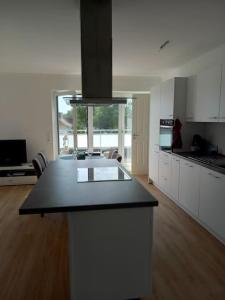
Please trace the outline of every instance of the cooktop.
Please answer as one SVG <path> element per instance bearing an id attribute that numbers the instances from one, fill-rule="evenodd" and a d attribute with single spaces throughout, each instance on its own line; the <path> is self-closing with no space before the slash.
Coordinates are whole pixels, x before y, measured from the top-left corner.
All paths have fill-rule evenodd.
<path id="1" fill-rule="evenodd" d="M 119 181 L 132 180 L 132 179 L 122 168 L 118 167 L 101 167 L 87 168 L 83 167 L 85 168 L 77 168 L 77 183 L 88 182 L 111 181 Z"/>
<path id="2" fill-rule="evenodd" d="M 215 167 L 225 169 L 225 156 L 221 154 L 209 155 L 197 155 L 192 153 L 186 152 L 180 153 L 180 155 L 200 162 L 208 165 L 215 166 Z"/>

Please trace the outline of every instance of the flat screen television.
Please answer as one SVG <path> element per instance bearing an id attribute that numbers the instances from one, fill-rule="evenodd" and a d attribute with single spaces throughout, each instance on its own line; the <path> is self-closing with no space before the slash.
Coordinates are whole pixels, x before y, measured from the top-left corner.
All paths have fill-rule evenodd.
<path id="1" fill-rule="evenodd" d="M 19 139 L 17 140 L 0 140 L 0 164 L 1 166 L 5 166 L 20 165 L 27 162 L 26 140 Z"/>

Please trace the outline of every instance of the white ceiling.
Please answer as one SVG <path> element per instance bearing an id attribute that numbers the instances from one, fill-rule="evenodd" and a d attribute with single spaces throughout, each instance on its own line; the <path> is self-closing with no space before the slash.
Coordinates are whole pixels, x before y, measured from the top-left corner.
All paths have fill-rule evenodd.
<path id="1" fill-rule="evenodd" d="M 225 0 L 112 0 L 113 4 L 113 74 L 118 75 L 159 75 L 164 69 L 176 67 L 201 54 L 225 42 Z M 78 7 L 75 0 L 0 0 L 0 72 L 46 73 L 67 74 L 80 74 L 81 70 L 80 63 L 80 32 Z M 171 42 L 163 51 L 159 52 L 160 45 L 169 38 Z"/>

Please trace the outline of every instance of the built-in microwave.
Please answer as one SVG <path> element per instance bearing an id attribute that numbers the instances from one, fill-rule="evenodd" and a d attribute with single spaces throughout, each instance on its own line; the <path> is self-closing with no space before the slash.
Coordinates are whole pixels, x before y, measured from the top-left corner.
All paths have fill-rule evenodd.
<path id="1" fill-rule="evenodd" d="M 160 149 L 163 150 L 172 150 L 173 136 L 173 132 L 174 120 L 172 119 L 160 119 L 160 137 L 159 141 Z"/>

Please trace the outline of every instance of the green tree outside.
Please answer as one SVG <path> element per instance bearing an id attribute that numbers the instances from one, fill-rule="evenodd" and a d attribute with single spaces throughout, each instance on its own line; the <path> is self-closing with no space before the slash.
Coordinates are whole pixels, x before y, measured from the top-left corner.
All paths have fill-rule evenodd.
<path id="1" fill-rule="evenodd" d="M 93 109 L 93 125 L 94 129 L 118 129 L 119 106 L 116 104 L 108 106 L 94 106 Z M 88 117 L 87 116 L 87 106 L 80 106 L 78 104 L 77 109 L 77 130 L 86 130 L 87 128 Z M 126 105 L 125 110 L 125 128 L 129 128 L 128 120 L 132 118 L 132 106 L 130 105 Z M 73 110 L 69 110 L 64 116 L 67 120 L 71 120 L 72 123 L 73 115 Z"/>

